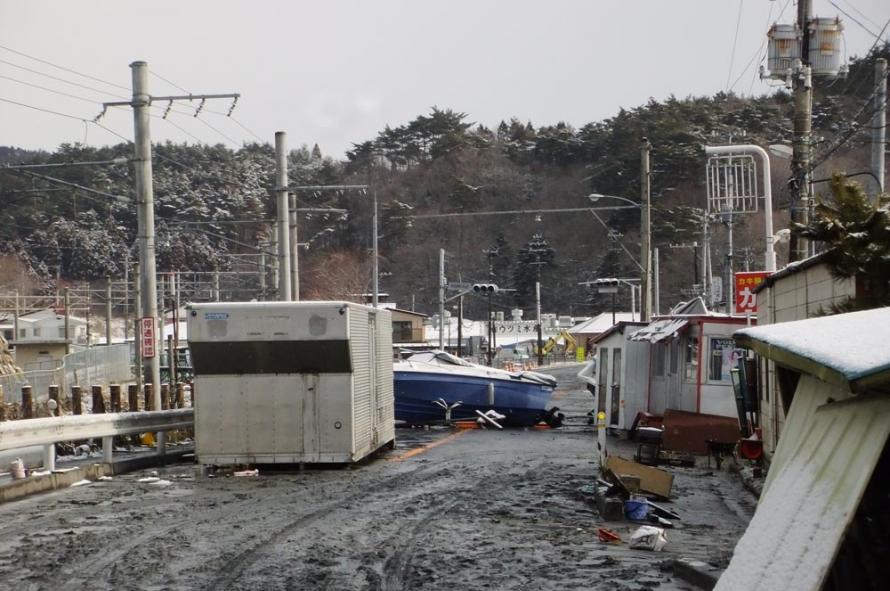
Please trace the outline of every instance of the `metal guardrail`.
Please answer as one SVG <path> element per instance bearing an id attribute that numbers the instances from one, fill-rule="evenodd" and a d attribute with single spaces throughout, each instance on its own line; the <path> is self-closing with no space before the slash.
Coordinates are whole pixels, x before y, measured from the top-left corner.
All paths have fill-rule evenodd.
<path id="1" fill-rule="evenodd" d="M 169 410 L 126 413 L 113 413 L 89 415 L 74 415 L 7 421 L 0 423 L 0 451 L 36 446 L 44 446 L 44 469 L 51 471 L 55 469 L 55 443 L 82 439 L 103 438 L 103 461 L 112 462 L 112 440 L 113 436 L 152 432 L 165 432 L 170 430 L 192 428 L 194 423 L 194 408 Z M 163 442 L 159 441 L 159 450 Z"/>

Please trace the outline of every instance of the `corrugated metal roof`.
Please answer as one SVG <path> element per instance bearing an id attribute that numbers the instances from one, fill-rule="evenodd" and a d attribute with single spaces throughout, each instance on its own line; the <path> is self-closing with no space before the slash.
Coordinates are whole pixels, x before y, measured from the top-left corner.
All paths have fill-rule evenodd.
<path id="1" fill-rule="evenodd" d="M 823 380 L 844 386 L 854 392 L 890 383 L 890 347 L 887 342 L 890 335 L 890 307 L 748 328 L 736 332 L 734 336 L 739 343 L 783 365 L 818 377 Z"/>
<path id="2" fill-rule="evenodd" d="M 622 322 L 632 321 L 639 318 L 639 313 L 635 314 L 624 312 L 616 312 L 614 316 L 616 322 L 613 324 L 613 316 L 611 312 L 604 312 L 584 322 L 578 324 L 568 329 L 568 332 L 572 334 L 585 333 L 601 333 L 611 328 L 615 323 Z"/>
<path id="3" fill-rule="evenodd" d="M 663 319 L 651 323 L 647 326 L 633 333 L 630 338 L 631 341 L 648 341 L 652 343 L 656 343 L 666 339 L 675 337 L 687 326 L 689 321 L 686 319 Z"/>
<path id="4" fill-rule="evenodd" d="M 813 591 L 821 588 L 890 433 L 890 397 L 852 397 L 842 389 L 805 374 L 800 380 L 758 509 L 748 528 L 736 547 L 731 563 L 715 587 L 715 591 Z M 829 398 L 842 401 L 828 403 Z"/>

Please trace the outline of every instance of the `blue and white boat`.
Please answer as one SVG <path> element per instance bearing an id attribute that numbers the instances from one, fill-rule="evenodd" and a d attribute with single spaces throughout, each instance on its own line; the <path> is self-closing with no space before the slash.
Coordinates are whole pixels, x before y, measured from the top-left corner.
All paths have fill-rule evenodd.
<path id="1" fill-rule="evenodd" d="M 450 405 L 460 402 L 451 412 L 452 420 L 477 418 L 477 410 L 484 413 L 492 409 L 506 417 L 500 422 L 508 426 L 528 426 L 536 424 L 544 418 L 557 380 L 549 375 L 526 371 L 512 372 L 471 363 L 443 351 L 429 351 L 414 354 L 408 359 L 394 363 L 395 420 L 415 425 L 442 422 L 445 417 L 444 409 L 435 401 L 441 400 Z"/>

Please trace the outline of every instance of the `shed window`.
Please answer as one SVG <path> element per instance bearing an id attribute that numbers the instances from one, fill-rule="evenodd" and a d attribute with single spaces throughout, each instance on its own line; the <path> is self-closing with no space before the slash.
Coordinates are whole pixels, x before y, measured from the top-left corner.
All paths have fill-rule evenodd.
<path id="1" fill-rule="evenodd" d="M 666 367 L 666 357 L 669 349 L 663 344 L 654 344 L 655 370 L 655 376 L 664 376 Z"/>
<path id="2" fill-rule="evenodd" d="M 731 382 L 730 370 L 735 367 L 738 359 L 741 354 L 741 350 L 736 349 L 733 338 L 717 337 L 710 337 L 709 369 L 708 377 L 710 381 Z"/>
<path id="3" fill-rule="evenodd" d="M 697 380 L 698 358 L 698 352 L 699 342 L 697 337 L 691 337 L 686 339 L 685 356 L 685 381 L 695 382 Z"/>

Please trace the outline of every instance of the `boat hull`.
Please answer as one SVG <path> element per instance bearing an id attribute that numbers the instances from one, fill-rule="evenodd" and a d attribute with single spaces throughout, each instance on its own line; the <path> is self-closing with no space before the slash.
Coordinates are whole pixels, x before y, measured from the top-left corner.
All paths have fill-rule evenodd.
<path id="1" fill-rule="evenodd" d="M 451 374 L 419 371 L 400 371 L 396 369 L 394 373 L 395 419 L 410 424 L 442 423 L 445 417 L 444 410 L 434 402 L 440 398 L 450 405 L 460 401 L 461 405 L 453 409 L 451 415 L 452 420 L 477 418 L 477 410 L 483 412 L 493 409 L 506 417 L 501 423 L 510 426 L 529 426 L 538 423 L 544 414 L 552 396 L 553 388 L 546 385 L 515 379 L 493 379 L 488 377 L 464 376 Z M 493 397 L 488 384 L 493 384 Z"/>

